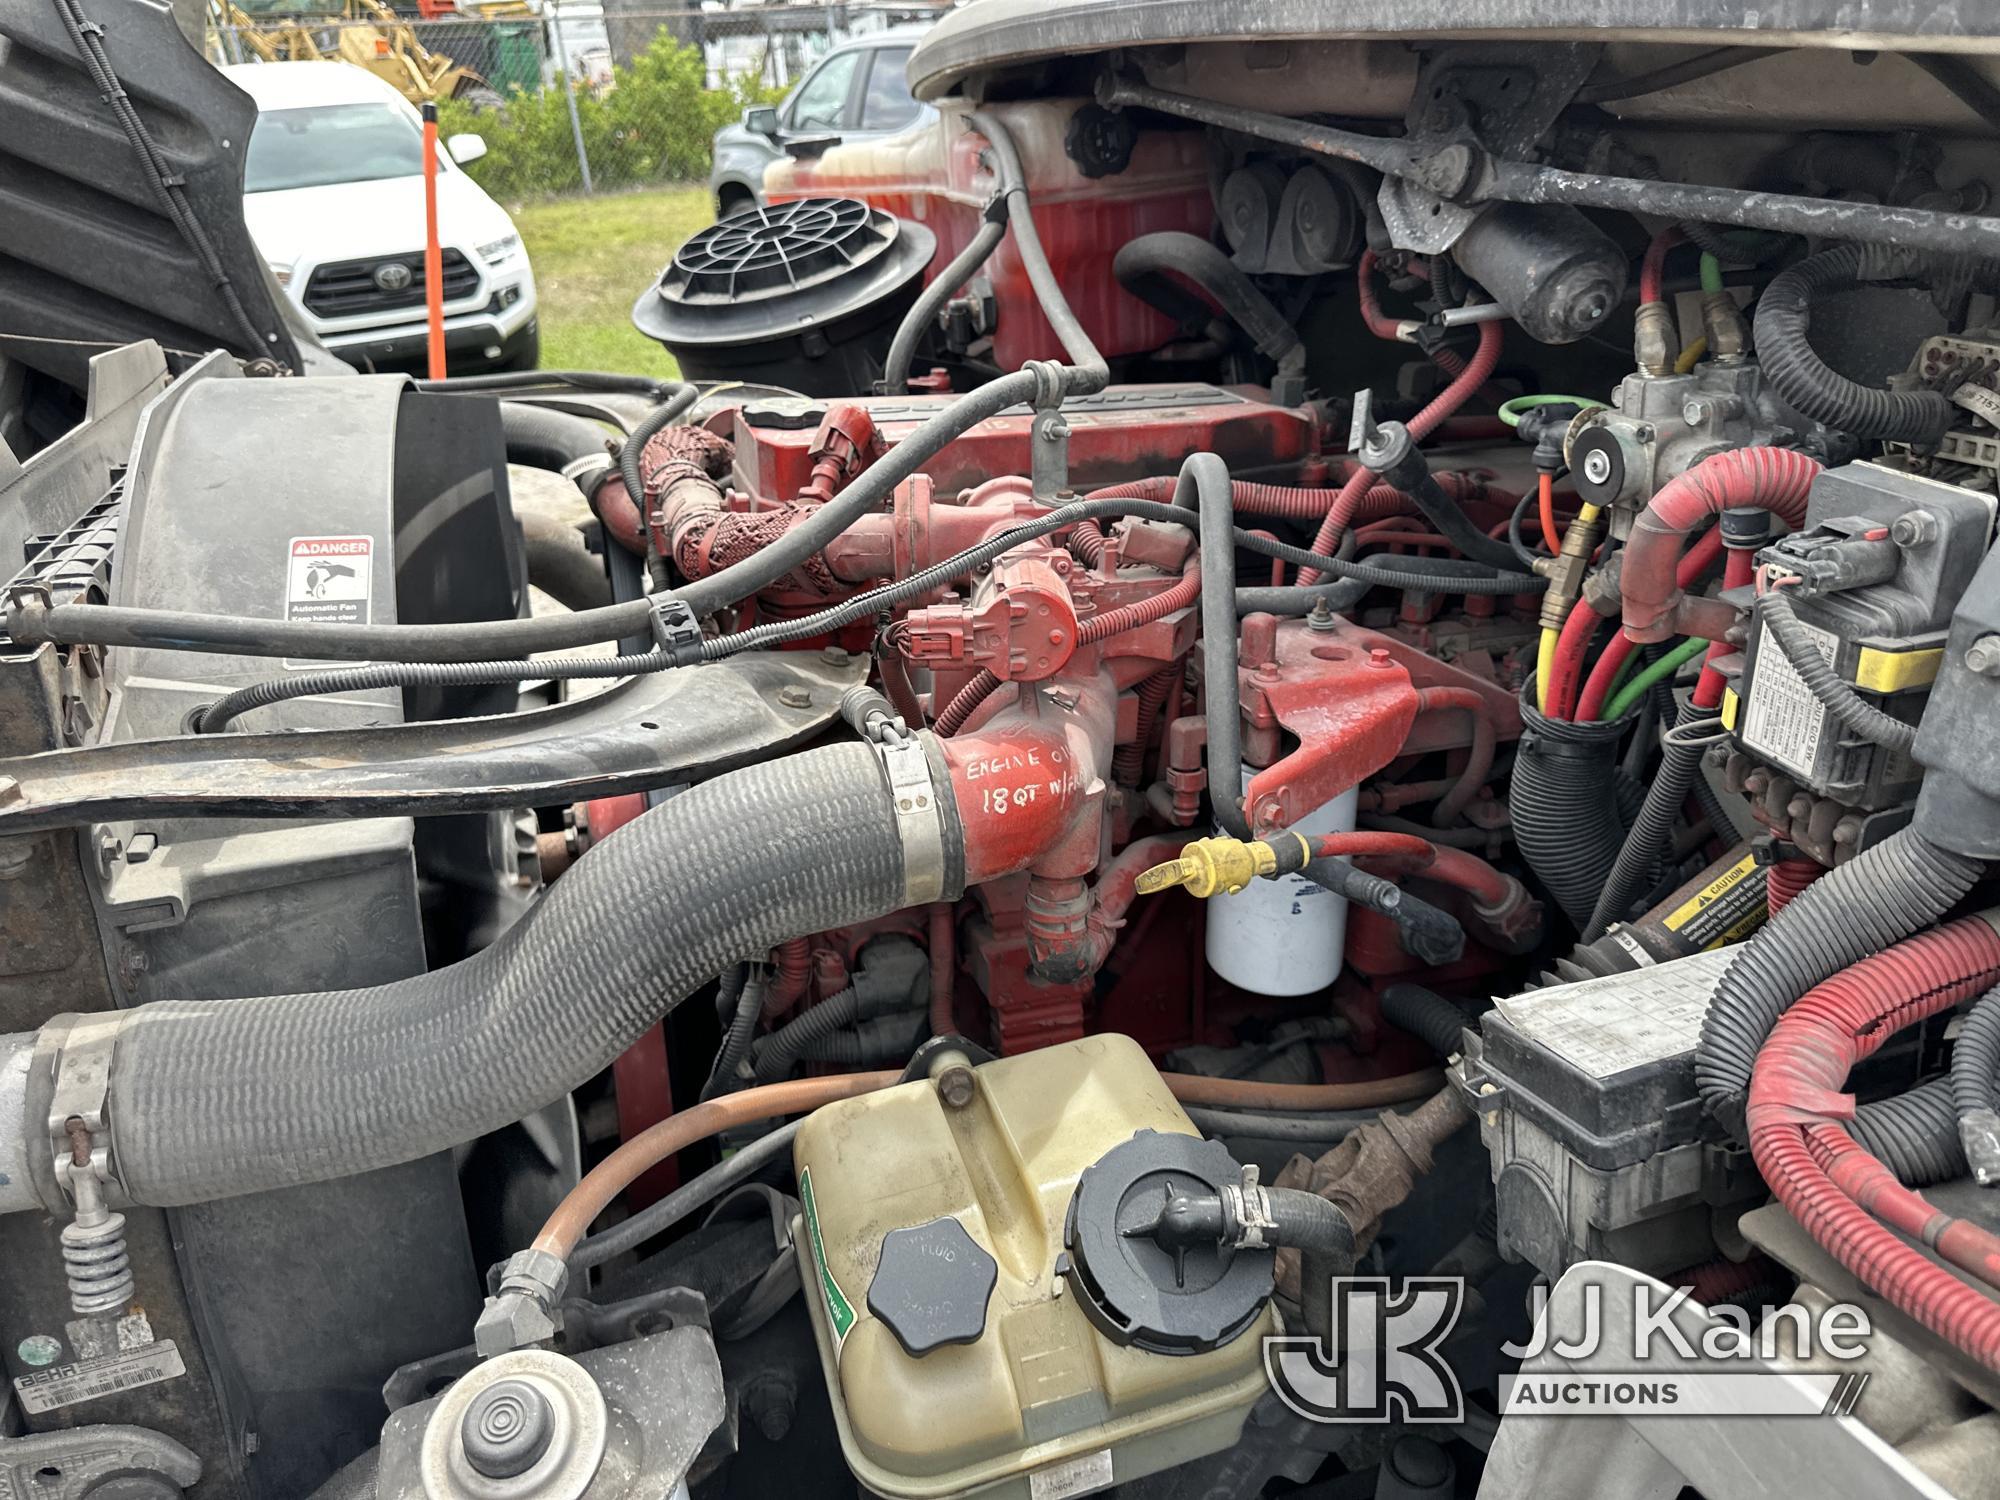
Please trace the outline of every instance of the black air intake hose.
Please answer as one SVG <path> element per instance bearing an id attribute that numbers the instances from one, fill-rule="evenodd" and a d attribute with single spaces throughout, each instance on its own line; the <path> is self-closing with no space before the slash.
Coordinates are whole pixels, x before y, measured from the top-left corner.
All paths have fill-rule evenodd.
<path id="1" fill-rule="evenodd" d="M 1740 949 L 1720 980 L 1701 1029 L 1695 1056 L 1695 1081 L 1708 1110 L 1741 1135 L 1744 1102 L 1756 1056 L 1782 1014 L 1815 984 L 1933 924 L 1967 894 L 1983 872 L 1982 864 L 1929 843 L 1913 829 L 1906 828 L 1831 870 L 1791 901 Z"/>
<path id="2" fill-rule="evenodd" d="M 1457 1004 L 1420 985 L 1402 983 L 1389 986 L 1381 992 L 1380 1007 L 1384 1019 L 1397 1028 L 1425 1042 L 1441 1057 L 1450 1057 L 1462 1051 L 1462 1032 L 1474 1022 Z"/>
<path id="3" fill-rule="evenodd" d="M 491 948 L 446 969 L 366 989 L 196 1003 L 150 1002 L 122 1014 L 107 1099 L 116 1168 L 136 1203 L 169 1207 L 359 1173 L 458 1145 L 520 1118 L 598 1073 L 664 1013 L 734 963 L 757 960 L 785 940 L 887 914 L 905 905 L 904 858 L 886 775 L 874 750 L 850 742 L 742 769 L 689 789 L 618 830 L 594 848 Z M 29 1101 L 34 1130 L 45 1133 L 47 1098 Z"/>
<path id="4" fill-rule="evenodd" d="M 1834 372 L 1812 349 L 1807 338 L 1813 297 L 1820 292 L 1857 285 L 1861 266 L 1861 247 L 1843 244 L 1809 257 L 1774 277 L 1758 301 L 1753 335 L 1763 373 L 1780 396 L 1802 415 L 1862 438 L 1897 440 L 1933 446 L 1950 427 L 1953 405 L 1937 391 L 1892 392 L 1863 385 Z"/>
<path id="5" fill-rule="evenodd" d="M 1508 798 L 1519 850 L 1534 874 L 1579 930 L 1587 926 L 1626 838 L 1626 823 L 1619 809 L 1616 772 L 1619 740 L 1629 725 L 1629 718 L 1607 723 L 1573 723 L 1547 719 L 1527 700 L 1521 707 L 1524 726 L 1511 775 Z"/>
<path id="6" fill-rule="evenodd" d="M 1213 297 L 1263 354 L 1280 366 L 1302 367 L 1305 349 L 1296 329 L 1223 251 L 1193 233 L 1164 231 L 1143 235 L 1126 243 L 1115 254 L 1112 268 L 1116 281 L 1129 292 L 1181 322 L 1207 319 L 1206 305 L 1186 292 L 1162 273 L 1177 273 Z"/>
<path id="7" fill-rule="evenodd" d="M 1920 1187 L 1964 1176 L 1967 1161 L 1961 1145 L 1950 1077 L 1939 1077 L 1897 1096 L 1859 1106 L 1848 1128 L 1854 1139 L 1907 1186 Z"/>
<path id="8" fill-rule="evenodd" d="M 583 417 L 514 401 L 501 401 L 500 409 L 507 461 L 559 473 L 570 464 L 584 458 L 601 458 L 607 469 L 613 467 L 610 453 L 613 437 L 607 429 Z"/>

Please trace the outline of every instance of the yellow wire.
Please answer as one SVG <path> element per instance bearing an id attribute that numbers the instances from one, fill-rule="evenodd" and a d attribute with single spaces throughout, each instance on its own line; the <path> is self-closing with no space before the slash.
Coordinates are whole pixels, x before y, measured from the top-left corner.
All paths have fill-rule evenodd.
<path id="1" fill-rule="evenodd" d="M 1559 628 L 1544 627 L 1540 635 L 1537 654 L 1536 697 L 1538 710 L 1546 713 L 1548 685 L 1552 674 L 1560 633 Z M 1565 533 L 1565 546 L 1575 529 L 1582 528 L 1586 533 L 1595 526 L 1604 511 L 1601 505 L 1586 502 L 1581 506 L 1577 516 Z"/>
<path id="2" fill-rule="evenodd" d="M 1676 374 L 1689 374 L 1707 352 L 1708 342 L 1706 335 L 1698 337 L 1681 351 L 1676 361 L 1674 368 Z"/>

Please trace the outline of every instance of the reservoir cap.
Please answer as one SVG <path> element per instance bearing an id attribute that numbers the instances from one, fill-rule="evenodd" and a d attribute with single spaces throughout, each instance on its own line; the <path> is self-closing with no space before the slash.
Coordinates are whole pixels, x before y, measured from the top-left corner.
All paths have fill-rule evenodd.
<path id="1" fill-rule="evenodd" d="M 1116 1146 L 1080 1175 L 1064 1221 L 1065 1255 L 1057 1268 L 1068 1278 L 1091 1322 L 1112 1341 L 1164 1355 L 1195 1355 L 1230 1342 L 1252 1325 L 1273 1293 L 1274 1253 L 1269 1247 L 1237 1249 L 1218 1243 L 1163 1247 L 1155 1237 L 1165 1205 L 1176 1198 L 1218 1198 L 1225 1186 L 1240 1182 L 1243 1169 L 1218 1141 L 1147 1130 Z"/>
<path id="2" fill-rule="evenodd" d="M 922 1225 L 890 1231 L 883 1237 L 878 1265 L 867 1294 L 868 1310 L 888 1327 L 907 1354 L 919 1358 L 942 1346 L 977 1342 L 985 1329 L 988 1302 L 997 1281 L 997 1264 L 991 1255 L 974 1241 L 957 1218 L 943 1217 Z"/>

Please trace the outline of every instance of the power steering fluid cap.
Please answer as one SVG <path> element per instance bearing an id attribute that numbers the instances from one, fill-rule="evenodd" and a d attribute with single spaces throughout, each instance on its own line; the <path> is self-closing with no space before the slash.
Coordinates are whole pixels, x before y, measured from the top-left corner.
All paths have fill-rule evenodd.
<path id="1" fill-rule="evenodd" d="M 945 1345 L 975 1343 L 985 1331 L 988 1303 L 997 1281 L 997 1263 L 955 1217 L 942 1217 L 926 1224 L 889 1231 L 882 1239 L 878 1265 L 866 1295 L 869 1312 L 885 1324 L 908 1354 L 918 1359 Z"/>
<path id="2" fill-rule="evenodd" d="M 1165 1204 L 1178 1197 L 1215 1197 L 1241 1179 L 1242 1169 L 1219 1142 L 1147 1130 L 1113 1148 L 1080 1175 L 1064 1222 L 1065 1255 L 1059 1264 L 1090 1321 L 1112 1341 L 1164 1355 L 1197 1355 L 1232 1341 L 1254 1323 L 1273 1292 L 1274 1252 L 1268 1248 L 1237 1249 L 1218 1244 L 1166 1249 L 1147 1231 L 1159 1221 Z"/>

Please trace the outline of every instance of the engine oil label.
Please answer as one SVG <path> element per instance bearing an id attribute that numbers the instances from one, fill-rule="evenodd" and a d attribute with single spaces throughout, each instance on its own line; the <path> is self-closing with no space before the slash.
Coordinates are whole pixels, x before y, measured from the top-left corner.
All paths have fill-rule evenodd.
<path id="1" fill-rule="evenodd" d="M 1743 711 L 1741 736 L 1745 744 L 1798 776 L 1816 778 L 1827 711 L 1786 657 L 1767 627 L 1760 624 L 1754 675 Z M 1835 660 L 1839 642 L 1833 632 L 1801 623 L 1812 643 L 1830 664 Z"/>
<path id="2" fill-rule="evenodd" d="M 856 1313 L 829 1269 L 820 1229 L 809 1168 L 804 1168 L 799 1177 L 802 1213 L 835 1347 L 836 1357 L 856 1320 Z"/>
<path id="3" fill-rule="evenodd" d="M 338 624 L 368 624 L 370 617 L 373 538 L 368 536 L 292 537 L 289 546 L 284 618 L 289 621 Z"/>
<path id="4" fill-rule="evenodd" d="M 1715 949 L 1738 940 L 1761 926 L 1768 913 L 1768 881 L 1749 853 L 1713 878 L 1664 918 L 1663 924 L 1693 950 Z"/>
<path id="5" fill-rule="evenodd" d="M 187 1369 L 173 1341 L 162 1340 L 142 1347 L 96 1359 L 50 1367 L 15 1378 L 13 1383 L 22 1408 L 29 1414 L 40 1414 L 184 1376 Z"/>

